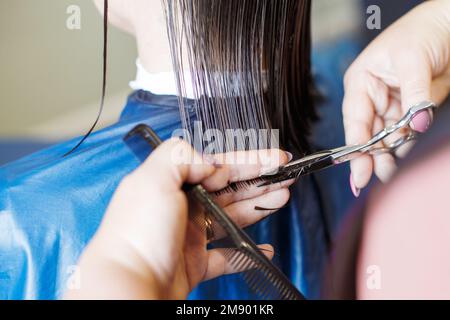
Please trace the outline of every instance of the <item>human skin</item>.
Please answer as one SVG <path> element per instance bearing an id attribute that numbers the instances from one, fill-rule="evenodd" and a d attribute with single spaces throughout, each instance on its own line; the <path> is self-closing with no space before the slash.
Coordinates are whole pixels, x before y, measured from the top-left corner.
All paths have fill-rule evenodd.
<path id="1" fill-rule="evenodd" d="M 123 180 L 114 195 L 99 229 L 83 254 L 79 262 L 81 285 L 79 289 L 71 289 L 65 294 L 65 299 L 185 299 L 190 291 L 200 282 L 226 274 L 236 272 L 221 253 L 221 249 L 207 250 L 207 242 L 205 233 L 200 231 L 188 218 L 188 211 L 201 210 L 190 202 L 182 189 L 183 183 L 201 184 L 210 192 L 220 190 L 231 182 L 250 179 L 278 165 L 287 163 L 288 157 L 285 152 L 278 150 L 266 150 L 243 152 L 214 156 L 214 158 L 202 158 L 187 144 L 178 140 L 170 140 L 157 148 L 142 165 Z M 285 205 L 289 198 L 289 186 L 294 181 L 290 181 L 280 184 L 259 188 L 255 186 L 248 189 L 222 195 L 216 198 L 217 202 L 241 228 L 255 223 L 277 210 L 259 210 L 255 207 L 279 208 Z M 263 253 L 271 259 L 274 249 L 269 245 L 262 245 Z M 245 156 L 256 161 L 242 162 Z M 223 237 L 220 231 L 215 234 L 215 238 Z M 181 154 L 177 161 L 171 156 Z"/>
<path id="2" fill-rule="evenodd" d="M 347 71 L 344 79 L 345 93 L 343 104 L 343 116 L 347 144 L 358 144 L 367 142 L 373 134 L 396 121 L 413 105 L 428 99 L 440 104 L 448 94 L 450 87 L 450 0 L 432 0 L 420 5 L 400 19 L 386 30 L 365 49 Z M 165 72 L 172 72 L 172 63 L 161 0 L 109 0 L 109 15 L 111 23 L 135 36 L 137 42 L 139 57 L 144 68 L 150 73 Z M 381 181 L 386 182 L 396 169 L 395 161 L 392 155 L 386 154 L 373 157 L 366 155 L 351 161 L 351 188 L 356 196 L 368 184 L 373 172 Z M 419 131 L 425 131 L 431 121 L 427 114 L 422 114 L 413 121 Z M 95 0 L 97 6 L 102 12 L 103 0 Z M 386 142 L 391 142 L 399 136 L 394 134 Z M 408 149 L 403 147 L 398 155 L 404 155 Z"/>
<path id="3" fill-rule="evenodd" d="M 166 29 L 166 25 L 161 0 L 109 0 L 109 7 L 108 14 L 109 22 L 120 29 L 133 35 L 136 39 L 139 58 L 146 71 L 151 73 L 166 72 L 172 72 L 172 63 L 168 39 Z M 103 12 L 103 0 L 93 0 L 100 12 Z"/>
<path id="4" fill-rule="evenodd" d="M 362 299 L 450 299 L 450 252 L 448 248 L 450 241 L 450 210 L 448 206 L 448 191 L 450 187 L 450 145 L 432 155 L 408 168 L 376 194 L 372 195 L 369 202 L 367 218 L 364 223 L 362 243 L 358 262 L 357 281 L 357 298 Z M 379 287 L 374 287 L 366 284 L 374 274 L 370 266 L 376 266 L 378 273 Z"/>
<path id="5" fill-rule="evenodd" d="M 393 181 L 371 195 L 363 228 L 363 235 L 357 267 L 357 299 L 450 299 L 450 258 L 448 247 L 450 222 L 447 202 L 450 179 L 450 146 L 445 147 L 402 171 Z M 347 142 L 356 143 L 398 118 L 412 105 L 425 100 L 441 103 L 450 92 L 450 0 L 435 0 L 424 3 L 402 18 L 372 43 L 353 64 L 346 75 L 346 92 L 344 102 L 344 117 Z M 395 170 L 394 159 L 389 155 L 375 158 L 364 157 L 352 162 L 352 180 L 354 192 L 358 194 L 360 189 L 366 185 L 373 171 L 382 181 L 388 181 Z M 411 124 L 417 131 L 426 131 L 432 119 L 428 114 L 423 114 Z M 379 277 L 377 287 L 368 285 L 373 276 Z"/>
<path id="6" fill-rule="evenodd" d="M 350 145 L 368 142 L 371 136 L 383 128 L 399 120 L 411 106 L 424 101 L 432 101 L 438 104 L 442 102 L 450 91 L 450 0 L 432 0 L 421 4 L 400 19 L 387 29 L 366 48 L 349 68 L 344 78 L 345 94 L 343 104 L 343 112 L 346 141 Z M 394 157 L 389 154 L 374 156 L 364 155 L 351 162 L 351 179 L 352 189 L 357 197 L 359 190 L 367 185 L 373 173 L 383 182 L 388 181 L 396 168 Z M 419 131 L 426 131 L 432 119 L 428 113 L 423 113 L 413 120 L 412 126 Z M 400 136 L 394 134 L 387 142 L 391 142 Z M 404 149 L 399 155 L 406 154 Z"/>

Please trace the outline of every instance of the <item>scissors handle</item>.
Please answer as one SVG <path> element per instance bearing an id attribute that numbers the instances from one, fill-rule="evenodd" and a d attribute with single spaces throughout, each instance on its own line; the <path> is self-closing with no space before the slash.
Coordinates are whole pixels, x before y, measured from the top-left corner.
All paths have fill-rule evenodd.
<path id="1" fill-rule="evenodd" d="M 369 147 L 374 145 L 379 142 L 383 140 L 388 136 L 397 131 L 408 126 L 414 118 L 415 116 L 424 111 L 431 112 L 432 109 L 436 107 L 434 103 L 428 101 L 424 101 L 410 108 L 406 114 L 399 121 L 392 125 L 385 128 L 376 134 L 371 138 L 366 145 Z"/>
<path id="2" fill-rule="evenodd" d="M 403 136 L 396 140 L 392 143 L 387 146 L 383 147 L 374 147 L 368 150 L 367 153 L 374 156 L 387 153 L 391 153 L 392 154 L 396 152 L 399 148 L 408 143 L 417 139 L 420 134 L 416 131 L 412 130 L 409 130 L 408 134 Z"/>
<path id="3" fill-rule="evenodd" d="M 410 108 L 406 114 L 396 123 L 385 128 L 376 134 L 365 144 L 350 146 L 345 146 L 330 150 L 321 151 L 292 162 L 273 171 L 260 176 L 264 181 L 263 186 L 295 178 L 339 164 L 352 160 L 363 154 L 367 154 L 376 155 L 384 153 L 392 153 L 402 146 L 411 141 L 416 139 L 419 133 L 408 126 L 417 114 L 426 111 L 431 112 L 436 107 L 434 103 L 425 101 Z M 403 136 L 387 146 L 383 147 L 377 147 L 377 144 L 395 132 L 404 128 L 409 128 L 408 134 Z"/>
<path id="4" fill-rule="evenodd" d="M 376 134 L 365 144 L 344 147 L 339 150 L 339 149 L 334 153 L 335 163 L 341 163 L 349 161 L 363 154 L 368 154 L 375 155 L 383 153 L 392 153 L 405 144 L 418 138 L 419 132 L 412 129 L 409 125 L 416 115 L 422 112 L 431 112 L 436 106 L 433 102 L 425 101 L 410 108 L 406 114 L 397 122 L 392 125 L 385 128 Z M 404 128 L 408 128 L 408 134 L 402 137 L 385 147 L 377 147 L 376 145 L 392 134 Z"/>

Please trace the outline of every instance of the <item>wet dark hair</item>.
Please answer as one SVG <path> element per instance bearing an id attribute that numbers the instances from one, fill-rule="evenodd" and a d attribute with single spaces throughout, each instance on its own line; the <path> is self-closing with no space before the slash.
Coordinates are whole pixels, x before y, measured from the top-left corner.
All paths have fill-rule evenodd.
<path id="1" fill-rule="evenodd" d="M 189 127 L 189 118 L 183 97 L 184 81 L 192 81 L 198 92 L 210 91 L 217 99 L 199 99 L 196 106 L 198 116 L 207 127 L 220 129 L 233 128 L 266 128 L 279 129 L 281 147 L 297 151 L 302 154 L 309 152 L 308 138 L 311 122 L 317 118 L 314 105 L 313 92 L 313 80 L 311 74 L 311 29 L 310 24 L 311 0 L 162 0 L 166 16 L 167 28 L 174 67 L 178 82 L 182 120 L 185 126 Z M 85 136 L 66 155 L 70 154 L 80 146 L 93 131 L 98 122 L 103 109 L 106 89 L 108 17 L 108 0 L 104 0 L 103 79 L 101 100 L 99 113 L 94 123 Z M 193 79 L 182 79 L 183 56 L 188 58 Z M 183 52 L 182 36 L 186 36 L 187 52 Z M 236 74 L 240 83 L 236 84 Z"/>
<path id="2" fill-rule="evenodd" d="M 99 110 L 96 118 L 94 122 L 88 131 L 76 145 L 63 155 L 63 158 L 71 154 L 83 144 L 83 143 L 90 135 L 94 130 L 98 123 L 101 115 L 103 111 L 106 92 L 107 67 L 108 39 L 108 0 L 104 0 L 103 11 L 103 50 L 102 65 L 103 63 L 102 70 L 102 90 Z"/>
<path id="3" fill-rule="evenodd" d="M 267 90 L 267 114 L 273 128 L 280 128 L 282 146 L 286 148 L 292 147 L 303 153 L 309 151 L 308 137 L 310 133 L 311 122 L 317 119 L 313 97 L 314 89 L 311 71 L 311 29 L 310 25 L 311 5 L 311 0 L 293 0 L 288 2 L 285 21 L 271 17 L 274 24 L 286 23 L 285 45 L 280 54 L 282 72 L 278 73 L 275 67 L 276 63 L 268 63 L 269 67 L 273 69 L 269 71 L 269 86 L 281 86 L 280 90 Z M 271 57 L 277 57 L 277 55 L 271 52 L 277 39 L 268 32 L 266 36 L 267 47 L 263 48 L 267 51 L 266 56 Z"/>
<path id="4" fill-rule="evenodd" d="M 313 83 L 311 72 L 310 0 L 162 0 L 166 16 L 169 39 L 175 72 L 178 76 L 180 97 L 184 94 L 185 82 L 191 81 L 199 96 L 209 94 L 214 98 L 196 103 L 197 113 L 206 127 L 223 129 L 234 127 L 243 129 L 254 128 L 268 128 L 279 129 L 281 146 L 304 153 L 309 152 L 308 139 L 311 122 L 317 118 L 312 97 Z M 183 79 L 183 71 L 187 66 L 191 70 L 192 79 Z"/>

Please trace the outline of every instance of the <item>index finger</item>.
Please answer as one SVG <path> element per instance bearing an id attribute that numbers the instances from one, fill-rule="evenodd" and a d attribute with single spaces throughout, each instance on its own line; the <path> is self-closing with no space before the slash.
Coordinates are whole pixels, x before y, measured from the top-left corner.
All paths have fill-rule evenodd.
<path id="1" fill-rule="evenodd" d="M 372 128 L 375 117 L 375 109 L 367 91 L 367 79 L 363 74 L 357 75 L 352 75 L 346 77 L 345 86 L 345 92 L 343 104 L 343 113 L 345 136 L 347 145 L 353 145 L 367 142 L 371 137 Z M 350 165 L 352 174 L 351 177 L 355 186 L 360 189 L 367 185 L 371 177 L 373 170 L 373 161 L 371 157 L 367 155 L 363 155 L 351 161 Z"/>
<path id="2" fill-rule="evenodd" d="M 208 163 L 187 143 L 177 138 L 166 141 L 153 151 L 140 167 L 130 174 L 131 179 L 141 179 L 143 185 L 148 187 L 155 186 L 162 190 L 170 191 L 179 190 L 184 183 L 196 184 L 201 182 L 214 173 L 216 169 L 213 164 Z"/>
<path id="3" fill-rule="evenodd" d="M 202 183 L 207 190 L 211 192 L 220 190 L 227 186 L 231 183 L 235 182 L 248 180 L 256 178 L 265 172 L 285 164 L 291 160 L 287 153 L 278 149 L 269 149 L 263 150 L 240 151 L 215 155 L 211 157 L 215 160 L 216 166 L 220 166 L 215 173 L 209 177 Z"/>

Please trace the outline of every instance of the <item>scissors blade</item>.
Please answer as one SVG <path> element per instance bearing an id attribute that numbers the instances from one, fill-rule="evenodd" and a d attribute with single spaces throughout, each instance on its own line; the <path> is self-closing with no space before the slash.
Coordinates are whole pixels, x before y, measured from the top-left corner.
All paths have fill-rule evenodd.
<path id="1" fill-rule="evenodd" d="M 275 170 L 271 172 L 261 175 L 260 178 L 264 181 L 257 186 L 261 187 L 266 186 L 285 181 L 298 178 L 329 167 L 335 165 L 333 154 L 335 153 L 332 150 L 322 151 L 322 152 L 311 155 L 290 163 Z"/>

